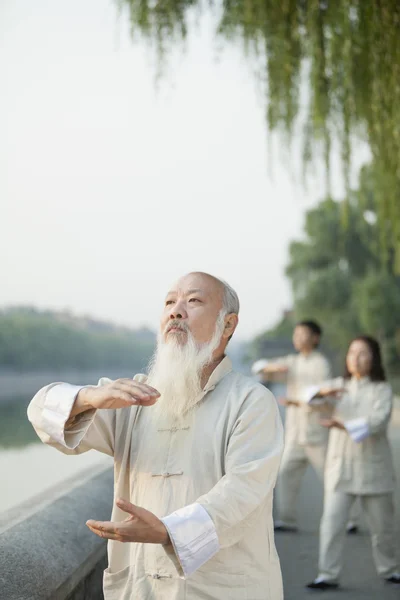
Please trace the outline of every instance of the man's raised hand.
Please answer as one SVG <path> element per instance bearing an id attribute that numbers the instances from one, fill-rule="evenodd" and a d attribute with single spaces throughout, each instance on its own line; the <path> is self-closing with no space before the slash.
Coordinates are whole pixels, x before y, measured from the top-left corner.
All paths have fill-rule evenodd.
<path id="1" fill-rule="evenodd" d="M 114 409 L 137 405 L 150 406 L 155 404 L 160 395 L 158 391 L 145 383 L 141 383 L 132 379 L 119 379 L 101 386 L 89 386 L 81 389 L 78 394 L 71 414 L 73 416 L 90 409 Z"/>

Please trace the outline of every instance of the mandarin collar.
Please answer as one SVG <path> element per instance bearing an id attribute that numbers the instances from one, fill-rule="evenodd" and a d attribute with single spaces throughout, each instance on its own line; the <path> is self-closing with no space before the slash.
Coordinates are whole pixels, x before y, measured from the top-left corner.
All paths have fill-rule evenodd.
<path id="1" fill-rule="evenodd" d="M 355 376 L 352 376 L 351 381 L 353 385 L 360 386 L 365 385 L 365 384 L 370 382 L 370 377 L 368 376 L 364 376 L 360 378 L 356 378 Z"/>
<path id="2" fill-rule="evenodd" d="M 319 354 L 317 350 L 313 350 L 308 354 L 306 355 L 302 353 L 299 353 L 299 356 L 304 360 L 309 360 L 313 358 Z"/>
<path id="3" fill-rule="evenodd" d="M 203 390 L 204 393 L 208 392 L 214 389 L 218 383 L 222 380 L 222 378 L 232 371 L 232 363 L 229 357 L 225 356 L 223 359 L 214 370 L 211 374 Z"/>

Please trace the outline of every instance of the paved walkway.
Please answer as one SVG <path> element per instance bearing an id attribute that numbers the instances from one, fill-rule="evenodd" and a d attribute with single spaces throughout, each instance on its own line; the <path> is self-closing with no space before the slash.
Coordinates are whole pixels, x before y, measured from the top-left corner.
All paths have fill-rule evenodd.
<path id="1" fill-rule="evenodd" d="M 315 475 L 310 470 L 304 479 L 299 500 L 299 513 L 301 530 L 298 534 L 277 533 L 275 537 L 282 568 L 285 592 L 285 600 L 300 600 L 314 598 L 328 600 L 335 598 L 339 600 L 400 600 L 400 586 L 389 586 L 378 579 L 372 559 L 369 536 L 364 520 L 361 521 L 362 531 L 358 534 L 347 538 L 344 556 L 344 568 L 341 580 L 342 588 L 337 592 L 323 592 L 304 589 L 304 585 L 313 579 L 317 573 L 318 549 L 318 528 L 322 510 L 322 491 Z M 392 421 L 390 435 L 397 474 L 398 486 L 396 497 L 396 506 L 397 512 L 396 527 L 399 559 L 400 561 L 400 410 L 397 410 Z"/>

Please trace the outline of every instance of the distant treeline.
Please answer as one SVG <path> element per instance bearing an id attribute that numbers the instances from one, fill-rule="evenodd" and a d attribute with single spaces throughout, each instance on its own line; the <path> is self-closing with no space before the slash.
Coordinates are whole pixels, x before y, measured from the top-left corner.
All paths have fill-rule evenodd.
<path id="1" fill-rule="evenodd" d="M 352 191 L 349 197 L 340 202 L 327 197 L 306 213 L 303 236 L 300 240 L 292 241 L 289 247 L 289 261 L 286 268 L 286 274 L 291 284 L 293 299 L 293 310 L 285 313 L 282 320 L 271 330 L 264 331 L 250 343 L 248 354 L 252 360 L 262 357 L 272 338 L 276 340 L 290 340 L 295 323 L 299 320 L 312 318 L 320 322 L 324 330 L 322 341 L 337 357 L 338 375 L 343 368 L 348 344 L 355 337 L 361 334 L 370 334 L 380 341 L 387 370 L 391 377 L 400 380 L 400 266 L 396 261 L 397 250 L 393 245 L 393 240 L 388 236 L 386 253 L 381 253 L 377 215 L 373 212 L 372 165 L 363 167 L 360 173 L 359 188 Z M 343 221 L 345 216 L 346 228 Z"/>
<path id="2" fill-rule="evenodd" d="M 0 310 L 0 369 L 9 369 L 33 371 L 44 369 L 72 368 L 85 370 L 90 369 L 119 367 L 128 368 L 134 371 L 145 366 L 153 351 L 155 343 L 155 334 L 146 328 L 135 330 L 84 317 L 77 317 L 67 312 L 42 311 L 31 307 L 12 307 Z"/>

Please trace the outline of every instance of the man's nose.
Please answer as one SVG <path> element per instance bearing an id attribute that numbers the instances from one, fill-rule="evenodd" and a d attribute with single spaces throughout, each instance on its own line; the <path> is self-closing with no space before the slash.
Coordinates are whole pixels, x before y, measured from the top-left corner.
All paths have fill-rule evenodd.
<path id="1" fill-rule="evenodd" d="M 170 320 L 177 319 L 186 319 L 187 317 L 187 313 L 183 303 L 181 302 L 177 302 L 176 304 L 171 307 L 170 314 L 169 316 Z"/>

